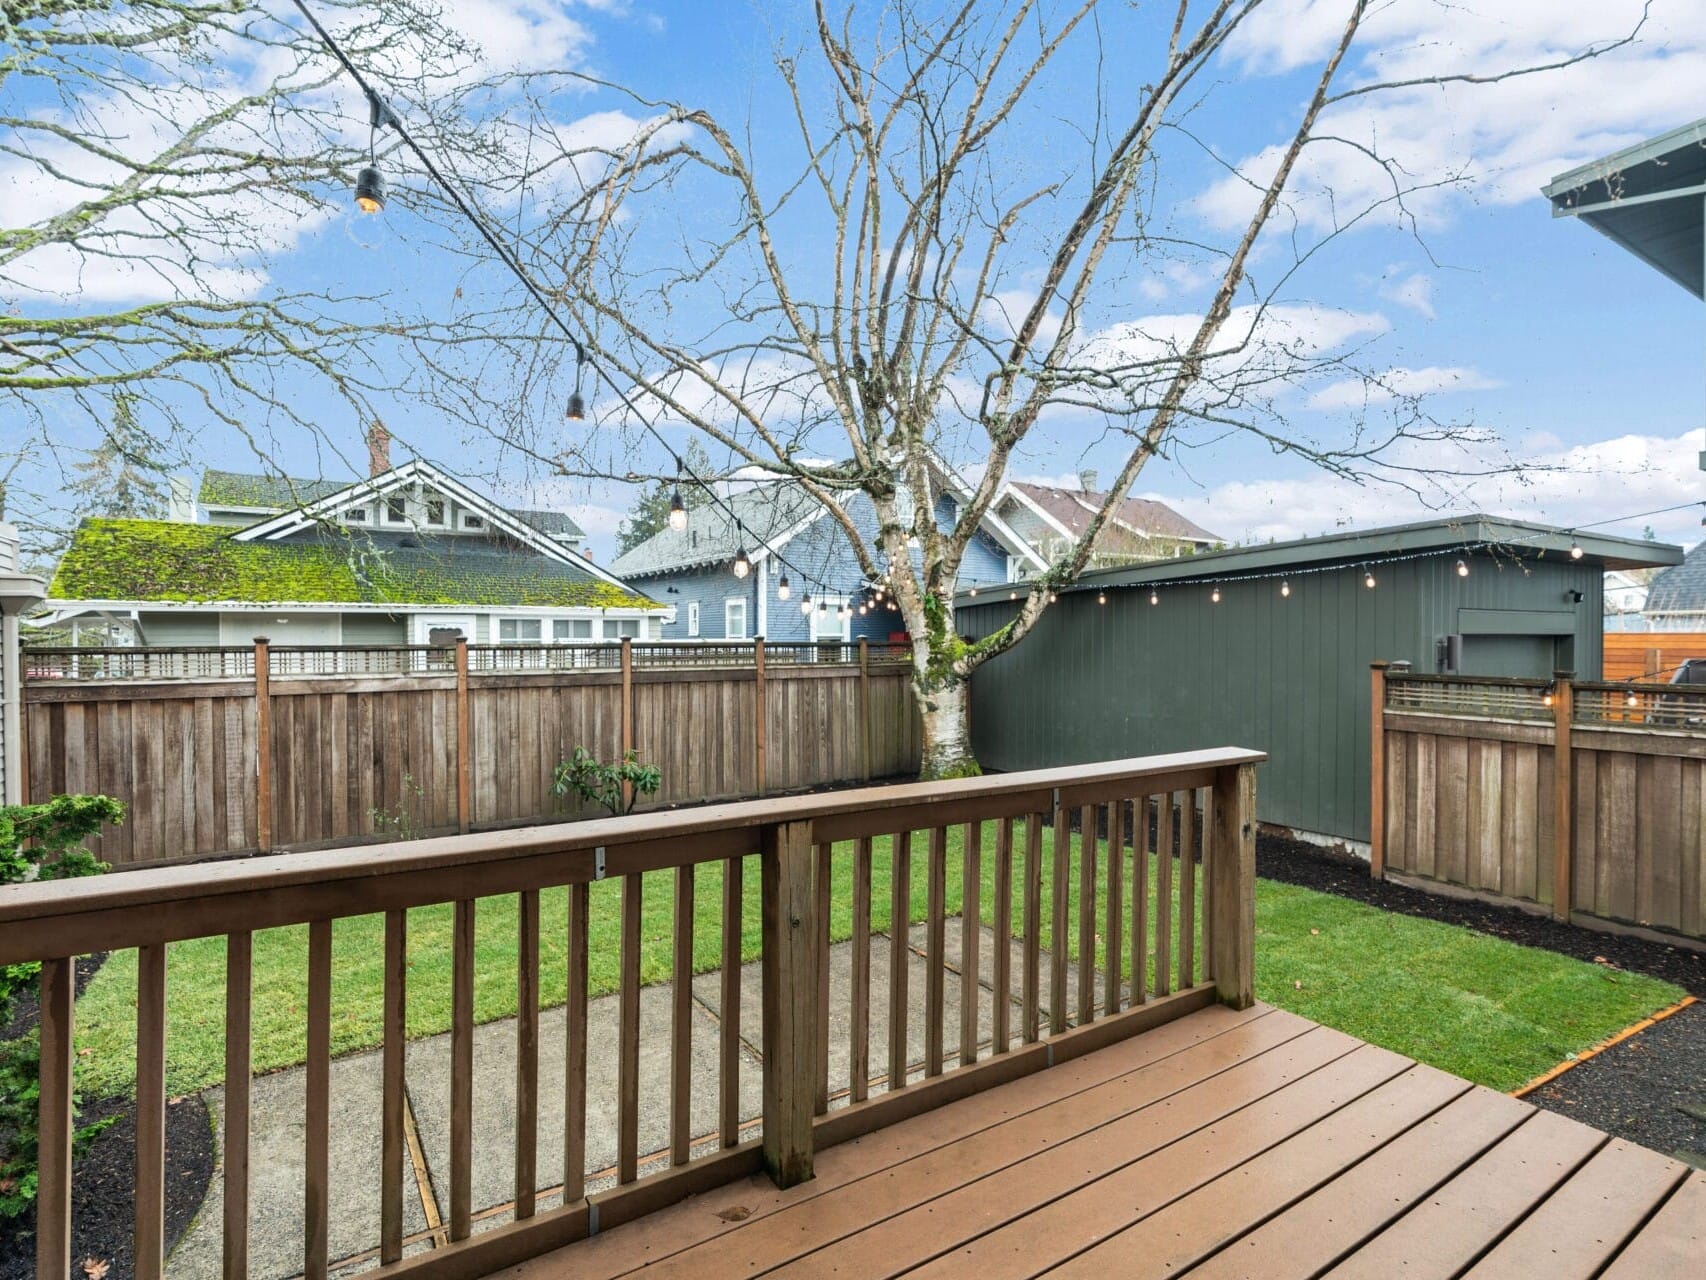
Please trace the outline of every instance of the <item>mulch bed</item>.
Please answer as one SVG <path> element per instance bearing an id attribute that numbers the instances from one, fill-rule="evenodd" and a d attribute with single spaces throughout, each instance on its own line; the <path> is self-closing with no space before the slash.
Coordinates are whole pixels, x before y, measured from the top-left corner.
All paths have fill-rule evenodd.
<path id="1" fill-rule="evenodd" d="M 1687 1152 L 1706 1159 L 1706 1123 L 1678 1109 L 1683 1105 L 1706 1106 L 1706 1003 L 1694 1004 L 1582 1061 L 1527 1096 L 1530 1102 L 1667 1155 Z M 1684 947 L 1586 929 L 1516 909 L 1438 895 L 1370 878 L 1367 864 L 1288 838 L 1262 833 L 1257 841 L 1257 871 L 1263 877 L 1336 894 L 1391 911 L 1441 921 L 1514 942 L 1664 979 L 1706 1002 L 1706 955 Z"/>
<path id="2" fill-rule="evenodd" d="M 1706 954 L 1683 947 L 1592 930 L 1521 910 L 1435 894 L 1389 882 L 1371 880 L 1366 862 L 1339 856 L 1317 846 L 1293 839 L 1264 833 L 1257 840 L 1257 875 L 1335 894 L 1398 913 L 1450 923 L 1522 945 L 1545 949 L 1593 963 L 1604 963 L 1671 982 L 1695 996 L 1706 1000 Z"/>
<path id="3" fill-rule="evenodd" d="M 135 1148 L 134 1103 L 129 1099 L 83 1100 L 78 1121 L 81 1127 L 115 1116 L 114 1124 L 98 1134 L 74 1164 L 71 1280 L 86 1280 L 100 1273 L 112 1280 L 133 1276 L 132 1249 Z M 165 1161 L 165 1225 L 168 1250 L 184 1234 L 205 1199 L 214 1168 L 213 1134 L 208 1110 L 199 1096 L 170 1100 L 166 1112 Z M 9 1223 L 0 1223 L 0 1278 L 34 1276 L 34 1213 L 30 1212 Z M 33 992 L 15 997 L 13 1016 L 2 1037 L 15 1039 L 37 1025 L 39 1009 Z M 80 996 L 106 956 L 79 959 L 75 989 Z M 109 1264 L 104 1274 L 98 1264 Z"/>

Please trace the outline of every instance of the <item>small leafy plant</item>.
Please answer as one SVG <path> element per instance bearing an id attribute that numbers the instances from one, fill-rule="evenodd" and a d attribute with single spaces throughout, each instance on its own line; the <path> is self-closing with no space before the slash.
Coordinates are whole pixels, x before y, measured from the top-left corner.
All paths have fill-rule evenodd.
<path id="1" fill-rule="evenodd" d="M 98 833 L 103 825 L 123 822 L 124 806 L 117 800 L 102 795 L 61 795 L 36 805 L 0 806 L 0 884 L 18 883 L 32 876 L 49 881 L 99 874 L 109 868 L 83 847 L 83 841 Z M 34 1203 L 37 1188 L 38 1118 L 40 1055 L 38 1030 L 19 1039 L 0 1043 L 0 1222 L 14 1218 Z M 13 996 L 37 979 L 39 963 L 0 965 L 0 1027 L 11 1021 Z M 117 1116 L 79 1129 L 74 1139 L 79 1150 L 115 1120 Z"/>
<path id="2" fill-rule="evenodd" d="M 401 782 L 404 798 L 394 810 L 377 807 L 369 808 L 368 814 L 375 833 L 389 836 L 400 841 L 415 840 L 422 834 L 420 824 L 415 815 L 424 797 L 424 786 L 408 773 L 404 773 Z"/>
<path id="3" fill-rule="evenodd" d="M 553 793 L 559 796 L 575 795 L 585 802 L 598 804 L 616 816 L 631 812 L 642 797 L 656 794 L 661 784 L 661 774 L 658 767 L 641 762 L 635 749 L 625 752 L 620 762 L 604 763 L 582 746 L 577 746 L 569 759 L 559 763 L 554 772 Z"/>

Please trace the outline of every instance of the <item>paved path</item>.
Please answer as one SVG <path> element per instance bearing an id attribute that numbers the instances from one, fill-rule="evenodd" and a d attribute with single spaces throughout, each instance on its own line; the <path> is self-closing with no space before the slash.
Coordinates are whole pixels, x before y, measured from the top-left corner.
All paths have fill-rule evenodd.
<path id="1" fill-rule="evenodd" d="M 304 1068 L 257 1077 L 252 1087 L 251 1275 L 257 1280 L 276 1280 L 300 1274 L 303 1236 Z M 337 1059 L 331 1068 L 330 1247 L 342 1275 L 377 1265 L 381 1119 L 380 1054 L 376 1050 Z M 407 1049 L 406 1078 L 411 1158 L 406 1173 L 404 1230 L 410 1253 L 431 1248 L 449 1213 L 448 1175 L 450 1038 L 447 1033 L 412 1042 Z M 474 1050 L 474 1168 L 475 1231 L 509 1221 L 513 1191 L 515 1021 L 506 1019 L 476 1028 Z M 613 995 L 588 1002 L 587 1189 L 609 1186 L 616 1157 L 617 1039 L 618 999 Z M 639 1148 L 657 1165 L 667 1160 L 671 989 L 663 984 L 641 990 Z M 559 1203 L 562 1181 L 565 1012 L 561 1005 L 541 1013 L 538 1156 L 541 1212 Z M 694 1131 L 715 1146 L 720 976 L 715 971 L 694 979 L 692 1114 Z M 222 1207 L 221 1172 L 216 1169 L 209 1197 L 170 1259 L 168 1274 L 186 1280 L 216 1280 L 220 1273 Z M 761 1108 L 761 975 L 756 962 L 742 967 L 740 1112 L 755 1136 Z M 845 1092 L 849 1074 L 851 943 L 831 947 L 830 1089 Z M 880 1074 L 887 1060 L 888 937 L 872 938 L 870 1061 Z M 916 1063 L 924 1045 L 924 932 L 918 925 L 911 933 L 908 1047 Z M 960 981 L 952 975 L 945 985 L 944 1036 L 952 1066 L 958 1045 Z M 992 932 L 982 930 L 980 1036 L 990 1039 Z M 204 1095 L 216 1127 L 216 1152 L 223 1142 L 222 1088 Z M 958 920 L 948 923 L 946 961 L 955 974 L 960 968 Z M 1044 954 L 1040 984 L 1046 1020 L 1050 967 Z M 1011 969 L 1016 990 L 1022 957 L 1015 945 Z M 1015 1036 L 1020 1026 L 1016 1003 L 1011 1021 Z"/>

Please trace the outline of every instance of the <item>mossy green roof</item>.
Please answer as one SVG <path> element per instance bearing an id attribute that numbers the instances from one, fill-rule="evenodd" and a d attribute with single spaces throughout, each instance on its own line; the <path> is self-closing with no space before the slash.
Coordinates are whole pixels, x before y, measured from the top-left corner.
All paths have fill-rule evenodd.
<path id="1" fill-rule="evenodd" d="M 176 602 L 224 602 L 638 608 L 663 608 L 656 601 L 609 584 L 582 569 L 524 551 L 493 549 L 473 540 L 417 538 L 414 546 L 360 532 L 322 531 L 307 539 L 282 542 L 238 542 L 229 527 L 166 521 L 92 518 L 81 522 L 47 592 L 53 599 Z"/>
<path id="2" fill-rule="evenodd" d="M 314 480 L 257 474 L 239 473 L 210 469 L 203 472 L 198 497 L 203 506 L 250 508 L 282 511 L 295 509 L 312 503 L 348 487 L 354 481 Z"/>

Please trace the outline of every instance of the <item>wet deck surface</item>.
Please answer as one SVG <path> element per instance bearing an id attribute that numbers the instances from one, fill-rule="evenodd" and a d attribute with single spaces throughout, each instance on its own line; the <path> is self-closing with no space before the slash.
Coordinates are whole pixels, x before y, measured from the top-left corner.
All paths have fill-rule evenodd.
<path id="1" fill-rule="evenodd" d="M 647 1276 L 975 1277 L 1312 1276 L 1662 1277 L 1706 1274 L 1706 1177 L 1675 1161 L 1284 1012 L 1260 1006 L 1243 1013 L 1209 1008 L 1109 1047 L 821 1152 L 812 1182 L 781 1192 L 762 1177 L 744 1179 L 501 1273 L 511 1280 L 618 1277 L 644 1268 Z"/>

